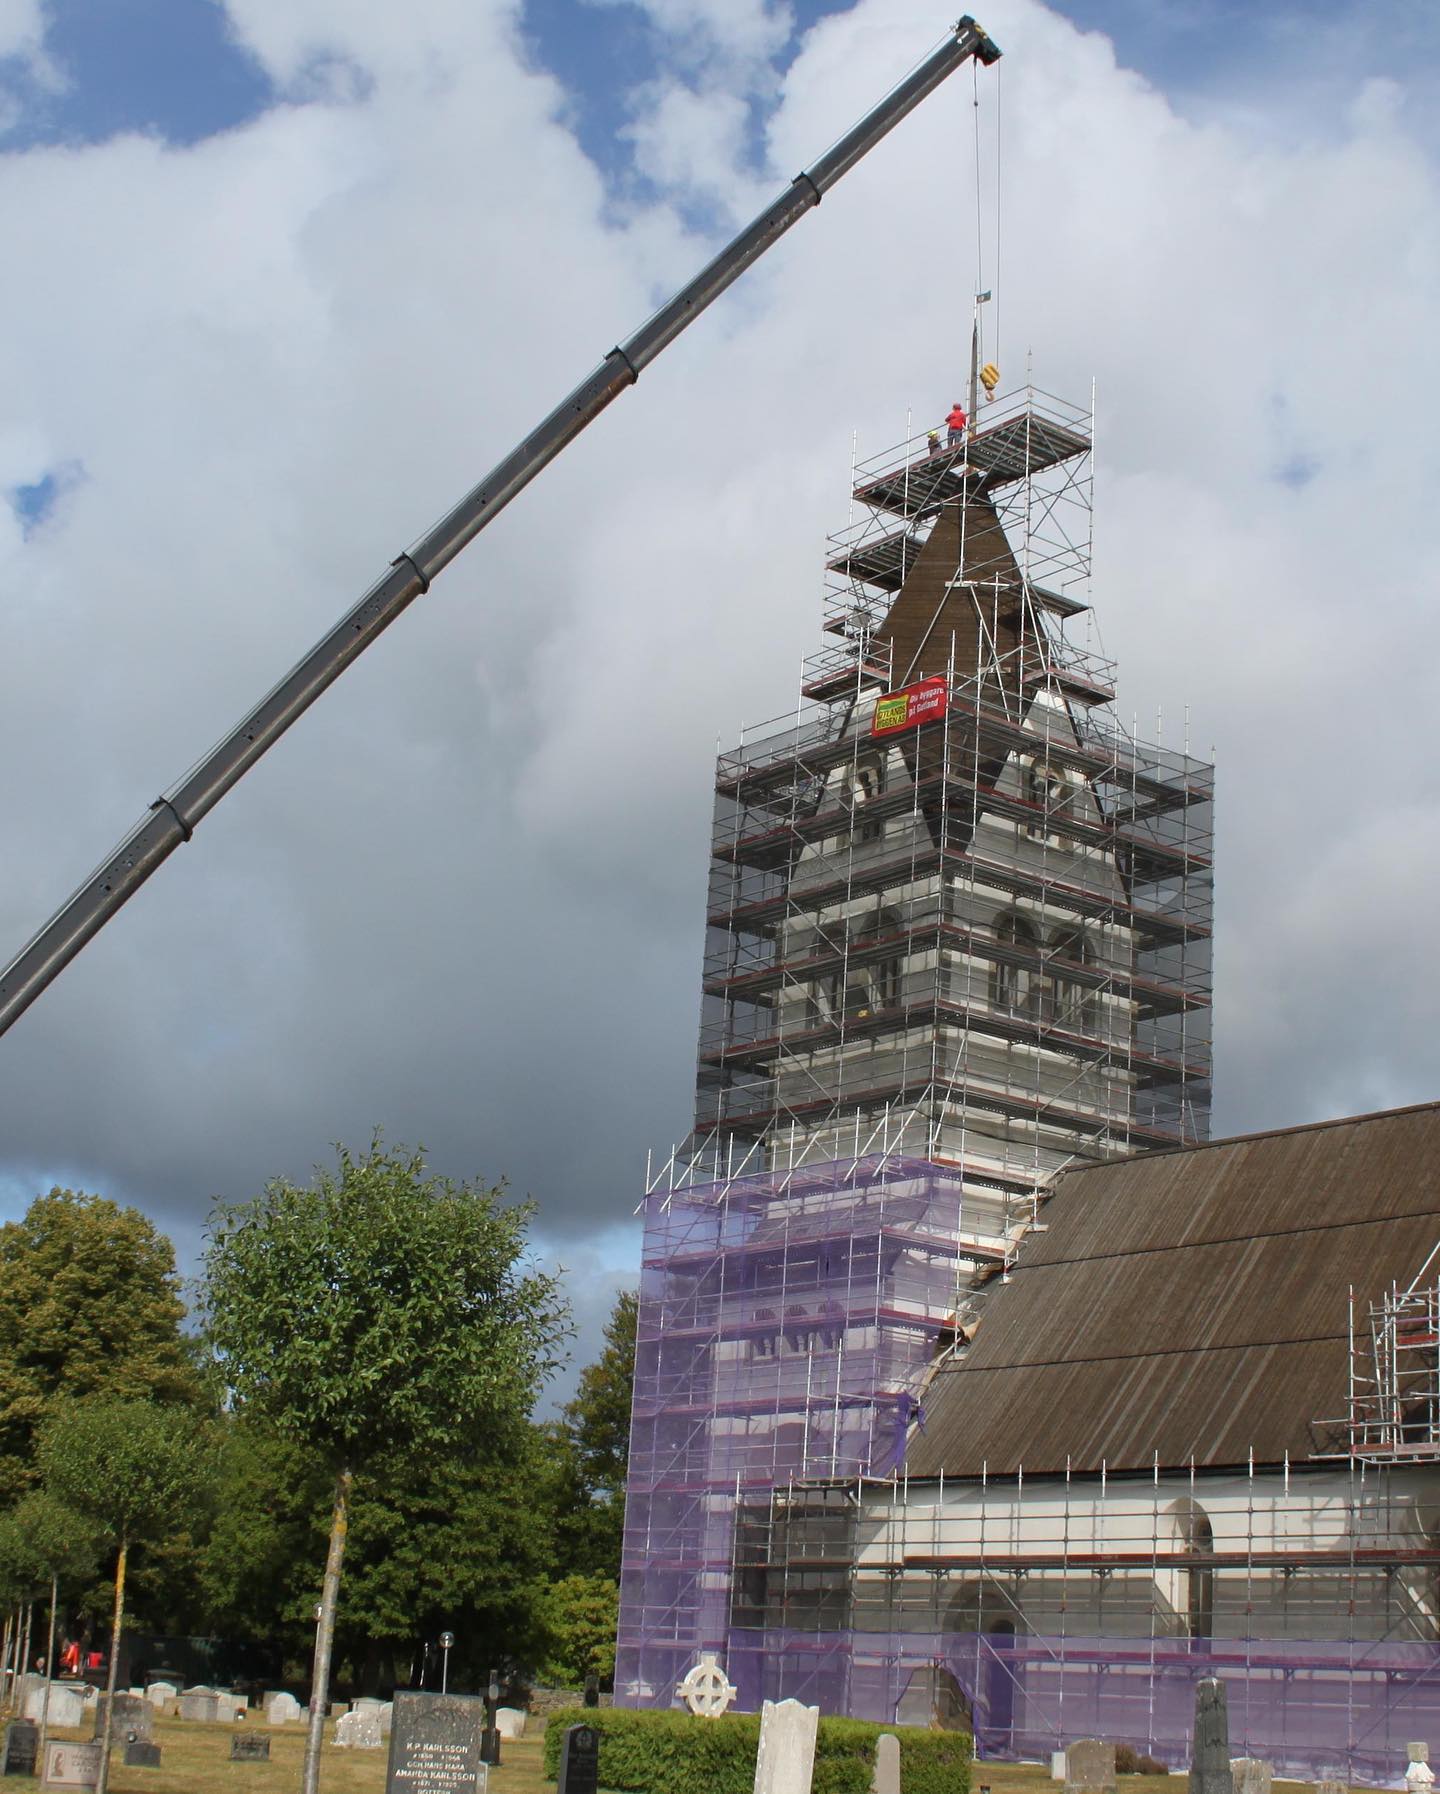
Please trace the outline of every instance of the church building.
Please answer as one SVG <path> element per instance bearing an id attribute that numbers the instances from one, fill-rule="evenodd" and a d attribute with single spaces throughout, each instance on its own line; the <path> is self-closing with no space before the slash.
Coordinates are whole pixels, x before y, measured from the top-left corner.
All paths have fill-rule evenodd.
<path id="1" fill-rule="evenodd" d="M 1220 1673 L 1230 1686 L 1231 1744 L 1303 1771 L 1393 1779 L 1395 1753 L 1440 1717 L 1437 1623 L 1440 1336 L 1431 1252 L 1440 1233 L 1440 1115 L 1430 1109 L 1208 1146 L 1212 768 L 1125 729 L 1090 607 L 1090 416 L 1029 387 L 986 406 L 954 447 L 918 438 L 856 470 L 856 524 L 830 542 L 823 647 L 806 666 L 797 708 L 718 757 L 694 1131 L 648 1189 L 616 1681 L 619 1703 L 666 1707 L 703 1651 L 721 1661 L 745 1709 L 790 1694 L 860 1718 L 973 1728 L 981 1755 L 1038 1757 L 1083 1735 L 1109 1737 L 1182 1764 L 1195 1678 Z"/>

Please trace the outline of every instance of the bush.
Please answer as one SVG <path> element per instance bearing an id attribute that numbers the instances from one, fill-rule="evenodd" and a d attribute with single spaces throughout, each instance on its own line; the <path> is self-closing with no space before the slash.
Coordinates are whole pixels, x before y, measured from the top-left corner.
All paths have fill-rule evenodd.
<path id="1" fill-rule="evenodd" d="M 1117 1774 L 1134 1774 L 1139 1772 L 1139 1760 L 1135 1748 L 1126 1742 L 1115 1746 L 1115 1768 Z"/>
<path id="2" fill-rule="evenodd" d="M 600 1733 L 599 1784 L 623 1794 L 752 1794 L 760 1727 L 757 1715 L 730 1715 L 706 1720 L 676 1711 L 569 1708 L 552 1714 L 546 1725 L 544 1762 L 547 1779 L 557 1778 L 562 1737 L 568 1725 L 587 1723 Z M 855 1720 L 822 1717 L 818 1725 L 813 1794 L 869 1794 L 877 1737 L 891 1730 L 900 1738 L 902 1784 L 907 1794 L 969 1794 L 972 1745 L 968 1734 L 886 1726 Z"/>
<path id="3" fill-rule="evenodd" d="M 1168 1775 L 1170 1771 L 1167 1765 L 1154 1757 L 1143 1753 L 1137 1760 L 1137 1772 L 1143 1775 Z"/>

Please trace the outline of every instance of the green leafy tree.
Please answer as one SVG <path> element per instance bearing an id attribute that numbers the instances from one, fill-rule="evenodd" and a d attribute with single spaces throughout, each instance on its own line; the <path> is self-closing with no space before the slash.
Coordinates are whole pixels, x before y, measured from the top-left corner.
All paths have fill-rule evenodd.
<path id="1" fill-rule="evenodd" d="M 193 1401 L 197 1391 L 191 1350 L 180 1330 L 184 1315 L 171 1243 L 141 1213 L 98 1196 L 56 1189 L 32 1202 L 23 1219 L 0 1227 L 0 1507 L 11 1503 L 35 1482 L 34 1440 L 54 1402 L 97 1394 L 165 1402 Z"/>
<path id="2" fill-rule="evenodd" d="M 557 1522 L 558 1569 L 562 1575 L 618 1580 L 619 1573 L 635 1362 L 638 1299 L 634 1291 L 619 1294 L 605 1329 L 605 1345 L 597 1361 L 581 1372 L 575 1397 L 566 1407 L 556 1428 Z"/>
<path id="3" fill-rule="evenodd" d="M 203 1453 L 197 1451 L 193 1418 L 178 1409 L 165 1409 L 146 1402 L 99 1398 L 58 1407 L 39 1438 L 38 1459 L 48 1490 L 59 1500 L 106 1531 L 117 1547 L 113 1613 L 107 1675 L 107 1711 L 96 1794 L 106 1794 L 113 1727 L 113 1701 L 124 1621 L 126 1574 L 131 1546 L 170 1530 L 195 1499 L 204 1477 Z"/>
<path id="4" fill-rule="evenodd" d="M 567 1313 L 554 1279 L 525 1266 L 530 1204 L 504 1206 L 503 1191 L 430 1175 L 419 1151 L 387 1151 L 378 1137 L 360 1158 L 340 1149 L 337 1172 L 321 1171 L 306 1189 L 277 1179 L 251 1204 L 216 1208 L 204 1260 L 208 1333 L 238 1403 L 287 1438 L 322 1457 L 332 1478 L 331 1521 L 314 1658 L 304 1788 L 316 1794 L 338 1598 L 356 1475 L 401 1453 L 426 1463 L 482 1448 L 485 1431 L 526 1414 L 567 1330 Z"/>
<path id="5" fill-rule="evenodd" d="M 541 1610 L 555 1558 L 545 1442 L 538 1429 L 524 1423 L 491 1433 L 467 1458 L 436 1463 L 421 1475 L 402 1463 L 382 1465 L 369 1479 L 375 1491 L 357 1509 L 354 1574 L 347 1601 L 345 1634 L 358 1679 L 372 1686 L 422 1638 L 433 1639 L 448 1628 L 457 1637 L 449 1668 L 451 1687 L 480 1686 L 488 1666 L 530 1672 L 547 1644 Z"/>
<path id="6" fill-rule="evenodd" d="M 26 1496 L 11 1512 L 0 1518 L 0 1564 L 4 1564 L 12 1582 L 30 1598 L 48 1593 L 48 1621 L 44 1661 L 47 1678 L 54 1674 L 55 1634 L 60 1586 L 89 1580 L 96 1572 L 101 1550 L 101 1531 L 84 1513 L 46 1491 L 37 1490 Z M 49 1680 L 42 1694 L 39 1728 L 39 1746 L 41 1762 L 48 1730 Z"/>
<path id="7" fill-rule="evenodd" d="M 543 1616 L 549 1640 L 549 1650 L 541 1671 L 550 1680 L 568 1688 L 581 1685 L 592 1673 L 606 1683 L 614 1679 L 619 1592 L 617 1582 L 604 1576 L 568 1576 L 552 1584 L 546 1595 Z"/>
<path id="8" fill-rule="evenodd" d="M 299 1657 L 314 1640 L 314 1599 L 312 1562 L 315 1554 L 317 1516 L 324 1508 L 318 1534 L 322 1540 L 329 1523 L 332 1478 L 316 1453 L 259 1425 L 251 1414 L 228 1416 L 216 1468 L 211 1520 L 196 1555 L 196 1599 L 207 1626 L 223 1636 L 279 1645 L 287 1658 Z"/>

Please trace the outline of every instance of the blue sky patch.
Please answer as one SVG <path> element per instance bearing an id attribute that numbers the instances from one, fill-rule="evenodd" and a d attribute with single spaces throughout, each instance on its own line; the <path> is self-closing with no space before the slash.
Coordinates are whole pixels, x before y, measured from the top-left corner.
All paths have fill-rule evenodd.
<path id="1" fill-rule="evenodd" d="M 62 494 L 72 488 L 83 478 L 83 468 L 75 463 L 47 471 L 36 481 L 11 488 L 7 495 L 14 511 L 21 523 L 23 536 L 28 539 L 50 518 Z"/>
<path id="2" fill-rule="evenodd" d="M 46 0 L 46 53 L 64 78 L 61 91 L 48 91 L 19 58 L 0 59 L 0 110 L 7 96 L 18 103 L 19 121 L 2 140 L 7 151 L 56 142 L 96 143 L 130 130 L 152 133 L 173 144 L 187 145 L 245 123 L 275 104 L 278 96 L 260 65 L 230 36 L 222 0 Z M 1243 90 L 1279 62 L 1295 70 L 1318 37 L 1345 36 L 1347 85 L 1374 74 L 1401 75 L 1434 58 L 1439 31 L 1429 7 L 1416 11 L 1411 0 L 1204 0 L 1158 6 L 1151 0 L 1069 0 L 1056 8 L 1082 28 L 1112 36 L 1119 58 L 1175 98 L 1217 85 Z M 574 127 L 588 156 L 612 180 L 633 174 L 624 133 L 635 90 L 675 63 L 676 48 L 630 0 L 527 0 L 522 27 L 534 62 L 557 76 L 571 97 Z M 807 29 L 823 18 L 850 10 L 832 0 L 791 0 L 794 30 L 775 72 L 782 72 Z M 765 109 L 757 105 L 754 122 L 758 150 Z"/>
<path id="3" fill-rule="evenodd" d="M 65 80 L 61 92 L 48 92 L 30 78 L 19 59 L 0 60 L 0 90 L 8 90 L 21 104 L 20 124 L 4 140 L 5 149 L 21 149 L 44 143 L 97 143 L 124 132 L 150 132 L 180 146 L 196 142 L 251 119 L 273 103 L 274 95 L 263 69 L 229 37 L 225 13 L 215 0 L 46 0 L 46 52 Z"/>

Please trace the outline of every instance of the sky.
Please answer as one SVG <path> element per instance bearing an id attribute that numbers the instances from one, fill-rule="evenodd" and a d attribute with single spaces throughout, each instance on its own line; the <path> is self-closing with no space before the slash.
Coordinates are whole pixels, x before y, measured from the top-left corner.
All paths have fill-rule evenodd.
<path id="1" fill-rule="evenodd" d="M 570 1270 L 584 1358 L 639 1253 L 633 1217 L 647 1158 L 685 1134 L 693 1075 L 712 757 L 718 741 L 793 706 L 798 661 L 815 645 L 826 533 L 847 522 L 849 463 L 943 413 L 968 354 L 969 294 L 990 285 L 1001 368 L 1098 407 L 1095 613 L 1121 676 L 1120 710 L 1217 756 L 1216 1132 L 1233 1133 L 1437 1097 L 1439 970 L 1423 935 L 1440 881 L 1440 772 L 1428 739 L 1438 635 L 1431 511 L 1440 265 L 1440 16 L 1425 5 L 999 0 L 976 11 L 1006 53 L 997 69 L 946 84 L 542 476 L 262 763 L 0 1043 L 0 1218 L 57 1181 L 140 1205 L 193 1261 L 212 1200 L 239 1200 L 383 1128 L 449 1174 L 500 1178 L 538 1202 L 538 1250 Z M 0 957 L 15 951 L 138 816 L 463 492 L 611 347 L 938 41 L 950 16 L 921 0 L 412 0 L 0 0 L 0 765 Z"/>

